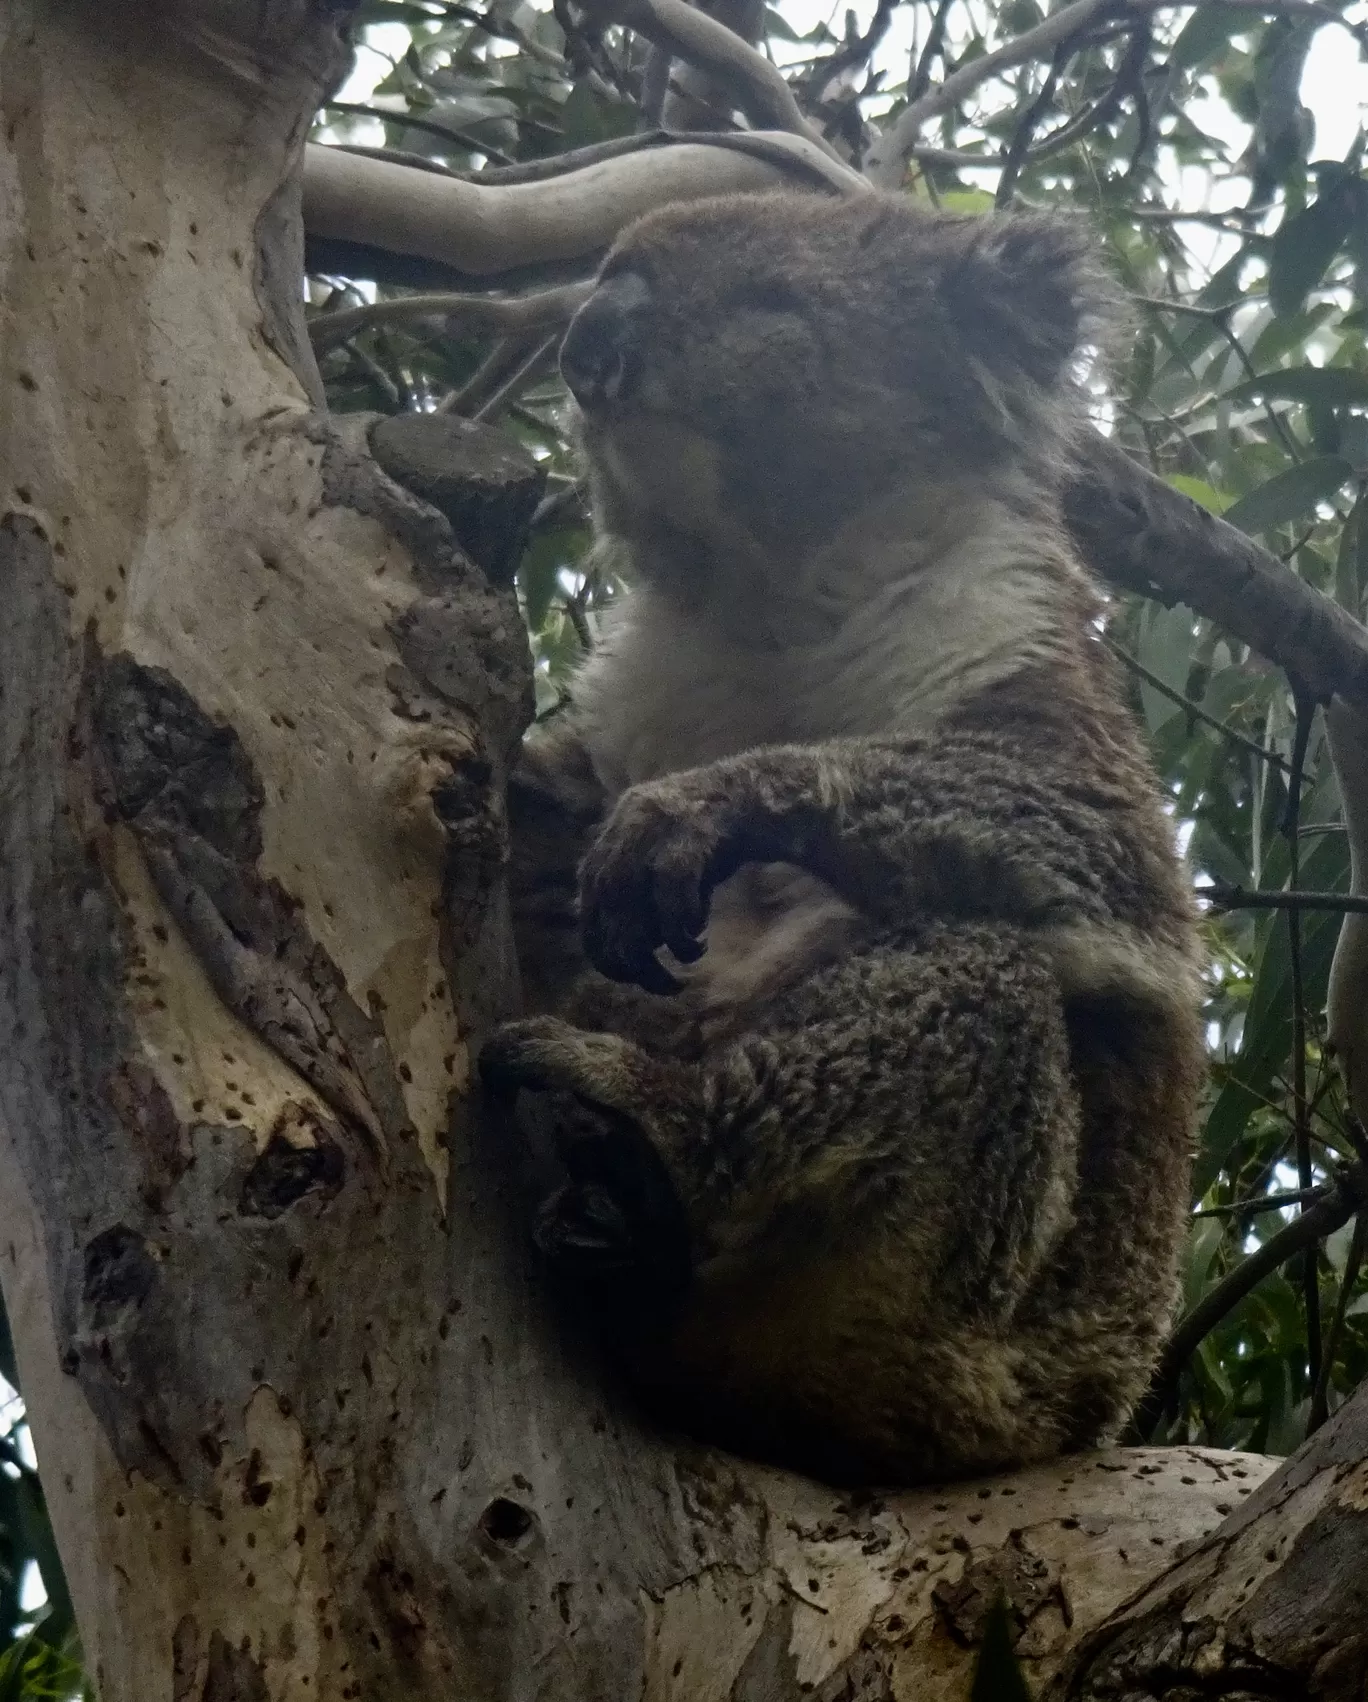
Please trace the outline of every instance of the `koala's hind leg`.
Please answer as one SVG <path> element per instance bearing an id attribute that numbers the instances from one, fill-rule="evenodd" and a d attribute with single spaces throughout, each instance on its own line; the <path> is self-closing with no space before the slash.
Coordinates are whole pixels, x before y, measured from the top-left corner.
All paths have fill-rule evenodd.
<path id="1" fill-rule="evenodd" d="M 953 1459 L 951 1437 L 971 1430 L 966 1403 L 982 1421 L 971 1464 L 1042 1451 L 1015 1427 L 1010 1319 L 1069 1225 L 1076 1182 L 1078 1112 L 1059 991 L 1039 953 L 1004 929 L 968 926 L 927 930 L 914 941 L 879 940 L 810 976 L 769 1008 L 765 1028 L 696 1065 L 653 1057 L 631 1041 L 544 1017 L 510 1025 L 491 1040 L 481 1062 L 487 1079 L 568 1096 L 557 1116 L 557 1138 L 572 1181 L 544 1219 L 542 1241 L 570 1272 L 623 1270 L 622 1250 L 687 1249 L 688 1296 L 670 1317 L 682 1375 L 718 1414 L 787 1413 L 786 1433 L 821 1436 L 866 1422 L 880 1432 L 869 1453 L 903 1475 L 900 1426 L 908 1427 L 907 1451 Z M 988 1390 L 979 1371 L 985 1336 L 1003 1340 L 1003 1373 Z M 954 1344 L 973 1336 L 963 1390 L 953 1389 Z M 849 1390 L 865 1390 L 855 1420 Z"/>
<path id="2" fill-rule="evenodd" d="M 526 1088 L 550 1096 L 553 1138 L 570 1180 L 542 1205 L 535 1238 L 544 1253 L 570 1278 L 610 1305 L 616 1290 L 651 1309 L 670 1303 L 688 1283 L 689 1234 L 681 1206 L 687 1183 L 671 1163 L 673 1155 L 695 1138 L 701 1122 L 701 1077 L 697 1067 L 651 1056 L 635 1043 L 612 1034 L 581 1029 L 560 1018 L 543 1016 L 504 1025 L 486 1044 L 479 1059 L 483 1080 L 494 1089 Z"/>

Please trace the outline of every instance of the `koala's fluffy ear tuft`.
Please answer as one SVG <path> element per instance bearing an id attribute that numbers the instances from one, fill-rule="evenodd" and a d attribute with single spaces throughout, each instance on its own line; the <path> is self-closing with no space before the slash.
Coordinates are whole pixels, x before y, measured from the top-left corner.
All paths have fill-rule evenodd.
<path id="1" fill-rule="evenodd" d="M 972 358 L 991 373 L 1018 373 L 1039 387 L 1053 389 L 1065 383 L 1070 362 L 1085 343 L 1105 347 L 1112 341 L 1119 318 L 1119 290 L 1101 265 L 1087 224 L 1063 214 L 1004 214 L 965 221 L 965 245 L 942 279 L 943 304 Z"/>

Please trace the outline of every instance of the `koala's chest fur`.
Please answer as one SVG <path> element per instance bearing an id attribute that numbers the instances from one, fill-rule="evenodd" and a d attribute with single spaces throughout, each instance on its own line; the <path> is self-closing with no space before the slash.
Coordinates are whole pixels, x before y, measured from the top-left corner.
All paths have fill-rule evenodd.
<path id="1" fill-rule="evenodd" d="M 630 593 L 577 684 L 577 719 L 600 780 L 613 798 L 628 787 L 764 746 L 821 743 L 839 738 L 930 733 L 945 713 L 1048 650 L 1057 627 L 1049 581 L 1030 556 L 1034 540 L 1044 560 L 1050 547 L 987 501 L 977 526 L 936 556 L 876 550 L 866 533 L 898 525 L 899 514 L 880 515 L 795 566 L 792 583 L 775 589 L 760 633 L 708 612 L 692 615 L 648 585 Z M 712 897 L 705 958 L 687 969 L 671 964 L 701 1008 L 704 1038 L 720 1042 L 746 1027 L 780 989 L 848 949 L 869 931 L 859 911 L 817 876 L 786 864 L 750 864 L 724 883 Z M 851 563 L 875 559 L 886 563 L 878 583 L 863 583 Z"/>

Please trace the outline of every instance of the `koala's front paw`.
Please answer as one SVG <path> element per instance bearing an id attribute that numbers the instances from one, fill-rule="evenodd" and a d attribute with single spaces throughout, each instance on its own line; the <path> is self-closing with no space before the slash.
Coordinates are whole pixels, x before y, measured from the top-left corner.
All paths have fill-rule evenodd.
<path id="1" fill-rule="evenodd" d="M 719 823 L 719 811 L 677 779 L 634 786 L 624 794 L 585 857 L 580 870 L 580 911 L 586 954 L 604 975 L 661 994 L 679 991 L 680 982 L 655 958 L 656 949 L 665 945 L 682 964 L 698 961 L 705 949 L 699 937 L 706 926 L 711 895 L 720 878 L 727 837 Z"/>

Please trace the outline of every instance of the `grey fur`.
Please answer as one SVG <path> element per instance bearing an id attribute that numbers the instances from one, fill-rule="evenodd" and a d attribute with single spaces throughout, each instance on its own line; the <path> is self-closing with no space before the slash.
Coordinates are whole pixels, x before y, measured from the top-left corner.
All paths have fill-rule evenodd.
<path id="1" fill-rule="evenodd" d="M 569 1182 L 544 1213 L 541 1239 L 569 1280 L 586 1281 L 631 1371 L 670 1418 L 734 1446 L 840 1478 L 929 1479 L 1003 1467 L 1097 1442 L 1140 1393 L 1171 1313 L 1186 1206 L 1190 1129 L 1201 1070 L 1193 922 L 1168 823 L 1092 623 L 1098 600 L 1063 536 L 1054 488 L 1077 351 L 1110 309 L 1078 226 L 1049 218 L 970 220 L 921 213 L 901 198 L 731 197 L 652 215 L 624 234 L 568 338 L 562 364 L 580 399 L 602 549 L 626 565 L 635 587 L 577 683 L 574 708 L 531 741 L 511 795 L 514 907 L 525 979 L 544 1012 L 500 1031 L 483 1054 L 488 1079 L 553 1093 Z"/>

